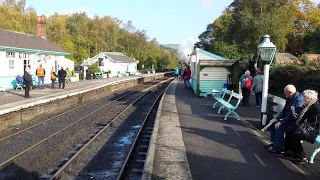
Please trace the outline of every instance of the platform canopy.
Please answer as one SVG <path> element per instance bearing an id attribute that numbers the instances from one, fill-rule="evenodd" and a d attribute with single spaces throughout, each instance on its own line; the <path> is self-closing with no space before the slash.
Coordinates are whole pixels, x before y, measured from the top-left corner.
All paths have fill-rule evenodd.
<path id="1" fill-rule="evenodd" d="M 193 58 L 191 56 L 191 61 L 197 61 L 197 59 L 200 63 L 200 66 L 213 66 L 218 67 L 216 66 L 228 67 L 234 65 L 239 60 L 234 60 L 225 58 L 209 52 L 199 48 L 196 48 L 191 55 Z M 192 60 L 193 59 L 195 60 Z"/>

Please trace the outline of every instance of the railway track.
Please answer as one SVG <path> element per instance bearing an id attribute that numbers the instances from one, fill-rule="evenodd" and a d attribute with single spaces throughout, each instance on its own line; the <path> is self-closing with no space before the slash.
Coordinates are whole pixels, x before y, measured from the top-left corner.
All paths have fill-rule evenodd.
<path id="1" fill-rule="evenodd" d="M 109 138 L 92 159 L 90 159 L 86 166 L 79 168 L 75 166 L 72 166 L 68 169 L 83 169 L 79 172 L 72 172 L 72 170 L 64 175 L 64 179 L 76 179 L 80 180 L 85 179 L 96 179 L 113 180 L 123 178 L 125 179 L 126 175 L 130 172 L 135 173 L 133 178 L 132 173 L 129 179 L 138 179 L 141 174 L 145 158 L 153 128 L 153 122 L 155 118 L 156 110 L 155 108 L 158 104 L 159 99 L 168 86 L 166 84 L 163 88 L 158 90 L 158 91 L 148 95 L 150 97 L 144 97 L 151 100 L 146 102 L 138 102 L 134 105 L 138 107 L 135 111 L 117 130 L 110 139 Z M 130 166 L 133 162 L 136 166 Z"/>
<path id="2" fill-rule="evenodd" d="M 123 167 L 128 163 L 130 154 L 132 154 L 134 145 L 137 141 L 137 136 L 145 127 L 148 118 L 153 111 L 152 110 L 156 105 L 158 100 L 161 96 L 169 83 L 169 80 L 162 85 L 161 90 L 156 90 L 153 92 L 147 92 L 134 102 L 131 103 L 131 107 L 129 105 L 122 113 L 128 112 L 126 111 L 134 106 L 137 107 L 121 126 L 113 127 L 116 131 L 112 136 L 106 140 L 102 136 L 110 130 L 112 123 L 121 117 L 116 117 L 113 121 L 102 127 L 100 127 L 95 135 L 91 136 L 90 140 L 88 139 L 87 143 L 83 144 L 80 148 L 73 153 L 76 153 L 59 167 L 51 176 L 47 176 L 50 180 L 57 179 L 116 179 L 119 173 L 125 172 Z M 85 154 L 97 148 L 93 143 L 101 144 L 103 145 L 98 146 L 99 151 L 94 153 L 96 155 L 89 160 L 85 158 Z M 84 161 L 89 162 L 84 166 L 77 167 L 77 165 Z M 76 169 L 81 169 L 80 172 L 74 171 Z M 140 100 L 144 97 L 144 101 Z"/>
<path id="3" fill-rule="evenodd" d="M 74 108 L 68 110 L 62 113 L 60 113 L 54 116 L 47 119 L 31 125 L 25 128 L 21 129 L 18 130 L 20 131 L 8 132 L 4 133 L 5 135 L 0 134 L 0 142 L 4 141 L 19 135 L 24 132 L 42 125 L 45 123 L 56 120 L 60 117 L 67 115 L 69 114 L 67 113 L 72 113 L 77 110 L 78 110 L 82 111 L 85 107 L 96 105 L 92 108 L 99 108 L 100 104 L 103 103 L 109 103 L 105 105 L 108 105 L 114 102 L 132 94 L 144 88 L 155 84 L 159 82 L 157 81 L 155 82 L 149 82 L 145 84 L 139 85 L 137 87 L 131 88 L 133 90 L 128 92 L 128 90 L 124 92 L 110 98 L 109 98 L 107 102 L 103 102 L 106 100 L 106 97 L 104 97 L 100 99 L 86 103 L 83 104 Z"/>
<path id="4" fill-rule="evenodd" d="M 0 148 L 6 149 L 7 153 L 11 149 L 16 149 L 11 152 L 0 155 L 0 179 L 17 179 L 26 176 L 30 179 L 36 179 L 42 174 L 59 174 L 59 169 L 63 169 L 62 166 L 68 162 L 72 162 L 72 157 L 78 153 L 80 149 L 88 145 L 90 141 L 93 137 L 114 124 L 116 120 L 123 116 L 123 112 L 148 93 L 153 88 L 159 85 L 152 84 L 132 92 L 130 92 L 115 98 L 115 100 L 109 100 L 106 104 L 105 99 L 100 100 L 100 106 L 92 102 L 81 106 L 42 122 L 0 139 Z M 76 110 L 83 111 L 82 107 L 86 107 L 89 112 L 84 116 L 80 114 L 78 118 L 69 118 L 65 119 L 68 113 L 75 112 Z M 27 141 L 30 140 L 30 142 L 21 146 L 16 142 Z M 94 132 L 93 136 L 87 137 L 90 132 Z M 71 157 L 69 158 L 63 158 L 59 163 L 59 157 Z M 38 128 L 45 125 L 48 129 Z M 75 151 L 68 152 L 71 148 Z M 35 136 L 37 133 L 42 135 Z M 89 108 L 91 104 L 93 107 Z M 49 132 L 46 131 L 50 128 Z"/>
<path id="5" fill-rule="evenodd" d="M 169 86 L 165 89 L 164 89 L 154 102 L 151 107 L 143 121 L 141 127 L 138 132 L 133 142 L 121 169 L 116 179 L 119 180 L 141 180 L 142 175 L 147 154 L 151 138 L 153 133 L 154 125 L 158 108 L 159 103 L 162 96 L 165 92 Z"/>

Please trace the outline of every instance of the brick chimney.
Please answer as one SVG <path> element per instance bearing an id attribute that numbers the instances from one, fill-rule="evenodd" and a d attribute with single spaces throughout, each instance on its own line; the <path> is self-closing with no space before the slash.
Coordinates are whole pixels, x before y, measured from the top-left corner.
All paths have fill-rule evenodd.
<path id="1" fill-rule="evenodd" d="M 44 17 L 45 16 L 38 16 L 37 29 L 37 36 L 42 37 L 46 39 L 47 39 L 46 28 L 46 23 Z"/>

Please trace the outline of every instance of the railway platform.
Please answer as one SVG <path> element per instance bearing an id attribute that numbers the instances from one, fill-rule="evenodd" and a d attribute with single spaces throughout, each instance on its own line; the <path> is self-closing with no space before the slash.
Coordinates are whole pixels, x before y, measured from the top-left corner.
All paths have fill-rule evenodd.
<path id="1" fill-rule="evenodd" d="M 212 106 L 214 99 L 210 97 L 206 98 L 199 98 L 195 96 L 192 90 L 184 88 L 184 84 L 175 80 L 168 89 L 160 105 L 155 126 L 154 134 L 152 138 L 145 164 L 143 179 L 185 179 L 204 180 L 221 179 L 266 180 L 273 179 L 277 180 L 286 179 L 320 179 L 320 156 L 318 155 L 315 160 L 315 164 L 300 165 L 298 166 L 285 159 L 282 159 L 267 151 L 263 146 L 268 140 L 268 136 L 257 129 L 260 125 L 259 119 L 260 115 L 259 108 L 253 107 L 239 107 L 237 111 L 241 117 L 240 121 L 231 116 L 225 121 L 223 120 L 225 113 L 217 114 L 217 109 L 213 109 Z M 307 143 L 303 145 L 308 155 L 316 146 Z"/>
<path id="2" fill-rule="evenodd" d="M 113 83 L 118 82 L 137 79 L 142 77 L 146 77 L 156 75 L 154 74 L 141 74 L 139 75 L 122 77 L 118 77 L 102 79 L 98 79 L 82 81 L 77 82 L 67 83 L 65 89 L 59 89 L 57 83 L 54 90 L 50 88 L 51 84 L 50 85 L 46 85 L 45 89 L 40 89 L 36 88 L 30 91 L 31 98 L 29 99 L 24 98 L 24 90 L 8 90 L 5 92 L 0 92 L 0 109 L 2 110 L 20 105 L 26 104 L 27 103 L 59 96 L 60 95 L 65 95 L 92 89 L 98 88 L 105 85 Z M 162 73 L 155 73 L 158 74 L 164 74 Z M 0 115 L 2 112 L 0 110 Z"/>

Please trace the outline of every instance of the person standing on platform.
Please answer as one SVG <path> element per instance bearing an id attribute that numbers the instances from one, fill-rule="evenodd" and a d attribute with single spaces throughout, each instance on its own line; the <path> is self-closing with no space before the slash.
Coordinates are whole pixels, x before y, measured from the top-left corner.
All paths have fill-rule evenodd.
<path id="1" fill-rule="evenodd" d="M 186 65 L 186 68 L 185 69 L 183 79 L 184 77 L 185 84 L 187 88 L 190 88 L 190 86 L 191 72 L 190 67 Z"/>
<path id="2" fill-rule="evenodd" d="M 52 89 L 55 88 L 55 84 L 57 75 L 56 74 L 54 70 L 54 67 L 52 67 L 51 70 L 51 79 L 52 83 L 51 87 Z"/>
<path id="3" fill-rule="evenodd" d="M 59 87 L 60 90 L 61 86 L 62 83 L 62 89 L 66 88 L 65 87 L 65 79 L 67 75 L 67 73 L 63 68 L 62 66 L 61 68 L 58 72 Z"/>
<path id="4" fill-rule="evenodd" d="M 176 78 L 178 78 L 179 73 L 179 69 L 180 68 L 176 67 L 174 73 Z"/>
<path id="5" fill-rule="evenodd" d="M 242 105 L 245 106 L 249 107 L 249 100 L 251 91 L 252 83 L 253 78 L 252 77 L 249 70 L 245 71 L 245 75 L 244 73 L 240 78 L 241 88 L 243 97 L 242 101 Z"/>
<path id="6" fill-rule="evenodd" d="M 24 81 L 23 82 L 25 86 L 25 98 L 30 98 L 29 92 L 31 87 L 32 82 L 32 78 L 31 77 L 29 68 L 27 67 L 24 72 L 23 79 Z"/>
<path id="7" fill-rule="evenodd" d="M 42 89 L 44 89 L 44 84 L 45 70 L 42 66 L 42 64 L 40 64 L 36 71 L 36 75 L 38 78 L 38 87 Z"/>
<path id="8" fill-rule="evenodd" d="M 31 85 L 30 90 L 33 89 L 34 85 L 35 85 L 33 81 L 34 81 L 33 76 L 34 76 L 36 75 L 31 73 L 34 72 L 32 70 L 30 64 L 28 67 L 30 76 L 31 78 Z"/>
<path id="9" fill-rule="evenodd" d="M 257 70 L 257 75 L 253 78 L 253 82 L 251 90 L 252 91 L 255 93 L 256 102 L 256 106 L 259 107 L 260 107 L 262 100 L 262 94 L 263 88 L 264 76 L 263 76 L 261 71 L 259 70 Z"/>

